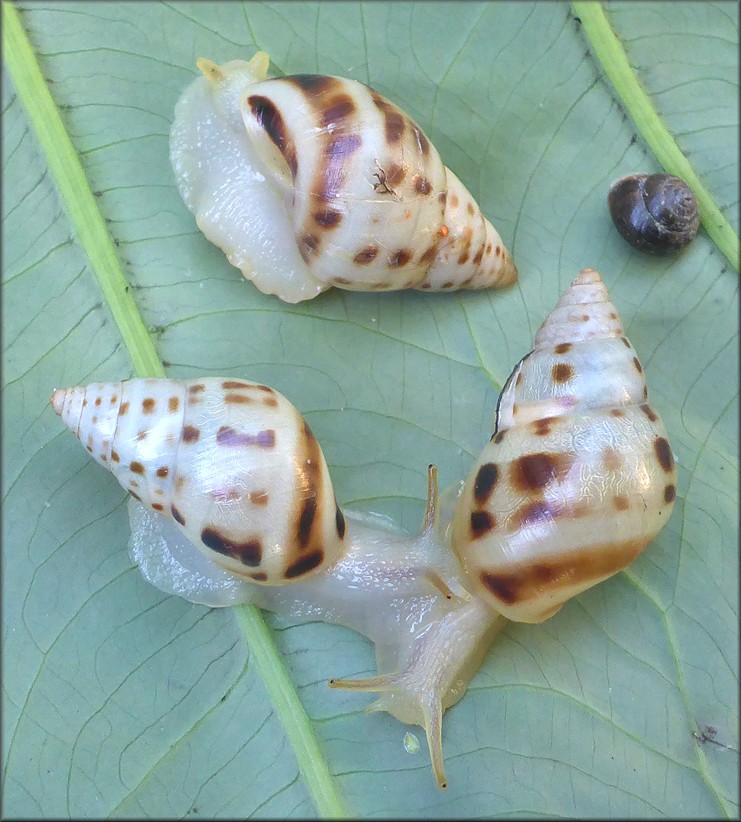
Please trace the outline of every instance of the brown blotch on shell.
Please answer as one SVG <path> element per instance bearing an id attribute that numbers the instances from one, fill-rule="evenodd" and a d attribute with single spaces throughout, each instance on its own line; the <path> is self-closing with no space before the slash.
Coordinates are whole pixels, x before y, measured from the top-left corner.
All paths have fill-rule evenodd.
<path id="1" fill-rule="evenodd" d="M 345 120 L 353 114 L 356 110 L 355 104 L 348 94 L 342 93 L 336 95 L 328 100 L 323 100 L 321 104 L 321 121 L 324 128 L 331 129 L 337 128 L 341 121 Z"/>
<path id="2" fill-rule="evenodd" d="M 475 210 L 472 203 L 469 202 L 466 208 L 469 215 L 472 216 L 475 214 Z"/>
<path id="3" fill-rule="evenodd" d="M 344 216 L 339 212 L 330 208 L 318 211 L 313 214 L 314 221 L 325 229 L 332 229 L 338 227 Z"/>
<path id="4" fill-rule="evenodd" d="M 114 450 L 112 450 L 111 453 L 111 460 L 116 463 L 120 462 L 120 457 L 118 453 Z"/>
<path id="5" fill-rule="evenodd" d="M 178 410 L 180 401 L 178 397 L 170 397 L 168 401 L 168 409 L 170 413 L 174 413 Z"/>
<path id="6" fill-rule="evenodd" d="M 474 266 L 478 266 L 483 258 L 484 250 L 483 244 L 472 260 Z"/>
<path id="7" fill-rule="evenodd" d="M 522 527 L 530 525 L 546 523 L 550 522 L 558 516 L 560 512 L 558 508 L 552 507 L 546 502 L 541 500 L 537 500 L 526 504 L 516 511 L 509 523 L 509 530 L 512 532 Z"/>
<path id="8" fill-rule="evenodd" d="M 221 426 L 217 432 L 216 437 L 218 445 L 228 447 L 248 447 L 271 448 L 275 447 L 276 439 L 276 433 L 274 429 L 264 429 L 254 434 L 239 432 L 235 429 L 229 426 Z"/>
<path id="9" fill-rule="evenodd" d="M 133 498 L 140 502 L 142 501 L 140 496 L 139 496 L 133 491 L 129 489 L 128 492 Z"/>
<path id="10" fill-rule="evenodd" d="M 160 478 L 166 478 L 169 473 L 169 468 L 165 466 L 160 466 L 156 471 L 156 476 Z"/>
<path id="11" fill-rule="evenodd" d="M 607 447 L 603 449 L 601 456 L 603 465 L 608 471 L 617 472 L 622 465 L 623 460 L 619 452 L 615 449 L 611 447 Z"/>
<path id="12" fill-rule="evenodd" d="M 136 461 L 132 461 L 129 466 L 129 469 L 134 473 L 141 475 L 145 474 L 145 469 L 144 465 L 140 462 Z"/>
<path id="13" fill-rule="evenodd" d="M 333 277 L 332 280 L 333 284 L 340 286 L 345 286 L 351 284 L 351 280 L 341 277 Z"/>
<path id="14" fill-rule="evenodd" d="M 310 572 L 320 565 L 324 559 L 324 555 L 322 549 L 317 549 L 302 557 L 292 564 L 285 570 L 284 575 L 285 579 L 293 579 Z"/>
<path id="15" fill-rule="evenodd" d="M 267 574 L 264 572 L 252 572 L 247 574 L 248 577 L 253 580 L 258 582 L 262 582 L 267 581 Z"/>
<path id="16" fill-rule="evenodd" d="M 295 146 L 289 134 L 282 116 L 276 107 L 269 98 L 259 95 L 252 95 L 246 100 L 256 121 L 276 146 L 284 158 L 294 180 L 297 173 L 297 156 Z"/>
<path id="17" fill-rule="evenodd" d="M 317 511 L 317 501 L 315 497 L 308 497 L 303 502 L 301 512 L 298 523 L 297 536 L 299 545 L 301 549 L 305 549 L 309 543 Z"/>
<path id="18" fill-rule="evenodd" d="M 129 408 L 129 402 L 123 402 L 120 407 L 119 410 L 119 416 L 123 416 L 124 415 L 128 412 Z"/>
<path id="19" fill-rule="evenodd" d="M 118 395 L 114 393 L 111 397 L 110 400 L 110 404 L 113 405 L 118 401 Z"/>
<path id="20" fill-rule="evenodd" d="M 658 415 L 646 404 L 642 404 L 640 407 L 641 411 L 646 415 L 651 422 L 657 421 Z"/>
<path id="21" fill-rule="evenodd" d="M 412 259 L 413 253 L 410 251 L 405 249 L 400 249 L 388 255 L 388 266 L 391 268 L 399 268 L 405 266 Z"/>
<path id="22" fill-rule="evenodd" d="M 447 280 L 440 285 L 440 290 L 446 290 L 451 288 L 455 285 L 454 281 L 450 280 Z"/>
<path id="23" fill-rule="evenodd" d="M 296 471 L 296 487 L 301 489 L 301 498 L 296 515 L 296 538 L 300 549 L 306 551 L 319 549 L 323 541 L 322 535 L 315 526 L 319 501 L 322 497 L 322 481 L 321 468 L 323 461 L 321 449 L 307 422 L 303 419 L 302 437 L 297 444 L 295 465 Z"/>
<path id="24" fill-rule="evenodd" d="M 158 503 L 152 503 L 151 507 L 155 510 L 160 512 L 164 510 L 164 506 L 162 504 Z"/>
<path id="25" fill-rule="evenodd" d="M 203 384 L 197 383 L 199 384 L 193 384 L 188 386 L 188 392 L 192 395 L 200 393 L 205 391 L 206 386 Z"/>
<path id="26" fill-rule="evenodd" d="M 313 181 L 311 194 L 317 202 L 332 203 L 343 193 L 346 177 L 346 168 L 349 157 L 362 145 L 362 140 L 359 134 L 345 134 L 339 129 L 334 132 L 326 135 L 322 153 L 324 162 L 319 163 L 318 171 Z"/>
<path id="27" fill-rule="evenodd" d="M 252 397 L 248 395 L 244 394 L 230 393 L 224 394 L 224 402 L 227 404 L 249 404 L 254 401 Z"/>
<path id="28" fill-rule="evenodd" d="M 268 504 L 269 498 L 267 491 L 263 490 L 259 490 L 257 491 L 251 491 L 248 496 L 250 501 L 254 504 L 260 506 L 264 506 Z"/>
<path id="29" fill-rule="evenodd" d="M 221 385 L 222 389 L 227 390 L 238 390 L 243 389 L 248 390 L 254 387 L 253 385 L 242 381 L 236 380 L 228 380 L 222 382 Z"/>
<path id="30" fill-rule="evenodd" d="M 392 162 L 385 171 L 385 182 L 388 187 L 392 187 L 397 186 L 402 183 L 406 176 L 406 169 L 402 166 Z"/>
<path id="31" fill-rule="evenodd" d="M 470 532 L 472 540 L 480 538 L 496 527 L 496 518 L 487 511 L 473 511 L 470 516 Z"/>
<path id="32" fill-rule="evenodd" d="M 216 527 L 208 526 L 202 529 L 200 538 L 204 545 L 222 555 L 234 558 L 245 565 L 253 567 L 258 566 L 262 559 L 262 547 L 260 541 L 256 539 L 252 539 L 244 541 L 236 541 L 223 534 Z"/>
<path id="33" fill-rule="evenodd" d="M 668 441 L 663 437 L 657 437 L 654 441 L 654 449 L 659 462 L 664 471 L 668 473 L 672 471 L 674 466 L 674 459 Z"/>
<path id="34" fill-rule="evenodd" d="M 353 260 L 354 263 L 360 265 L 366 265 L 372 262 L 376 257 L 378 253 L 378 247 L 370 245 L 365 247 L 359 252 L 355 256 Z M 350 284 L 349 279 L 345 283 Z"/>
<path id="35" fill-rule="evenodd" d="M 438 242 L 436 241 L 431 245 L 429 246 L 423 254 L 420 259 L 420 263 L 423 265 L 430 265 L 437 255 L 438 246 Z"/>
<path id="36" fill-rule="evenodd" d="M 145 414 L 151 414 L 155 411 L 156 405 L 156 400 L 153 398 L 145 398 L 142 402 L 142 412 Z"/>
<path id="37" fill-rule="evenodd" d="M 618 418 L 622 418 L 626 416 L 626 415 L 625 411 L 619 408 L 614 408 L 609 411 L 611 416 Z"/>
<path id="38" fill-rule="evenodd" d="M 339 539 L 343 539 L 345 535 L 346 529 L 346 523 L 344 515 L 340 508 L 336 504 L 336 515 L 335 519 L 336 523 L 336 527 Z"/>
<path id="39" fill-rule="evenodd" d="M 633 362 L 634 366 L 638 372 L 638 373 L 642 374 L 643 370 L 641 365 L 637 357 L 633 357 Z"/>
<path id="40" fill-rule="evenodd" d="M 664 501 L 667 503 L 673 502 L 676 497 L 676 488 L 674 484 L 669 484 L 665 486 L 664 493 Z"/>
<path id="41" fill-rule="evenodd" d="M 319 243 L 319 239 L 315 235 L 307 233 L 300 238 L 299 245 L 299 250 L 304 260 L 308 262 L 308 259 L 311 254 L 316 254 Z"/>
<path id="42" fill-rule="evenodd" d="M 284 80 L 296 86 L 307 93 L 311 97 L 319 97 L 330 92 L 342 84 L 333 76 L 306 73 L 284 76 Z"/>
<path id="43" fill-rule="evenodd" d="M 631 345 L 629 341 L 626 337 L 624 337 L 624 336 L 620 338 L 623 343 L 627 348 L 631 348 Z"/>
<path id="44" fill-rule="evenodd" d="M 490 496 L 496 484 L 499 474 L 498 466 L 494 463 L 486 463 L 478 470 L 474 483 L 473 494 L 475 499 L 480 505 L 486 503 Z"/>
<path id="45" fill-rule="evenodd" d="M 613 502 L 616 509 L 620 511 L 627 510 L 629 507 L 629 501 L 626 495 L 617 495 L 613 498 Z"/>
<path id="46" fill-rule="evenodd" d="M 97 397 L 94 404 L 97 406 L 100 406 L 102 401 L 102 399 L 101 397 Z"/>
<path id="47" fill-rule="evenodd" d="M 188 443 L 193 443 L 198 441 L 200 437 L 200 430 L 193 426 L 187 425 L 182 428 L 182 441 Z"/>
<path id="48" fill-rule="evenodd" d="M 563 354 L 568 352 L 572 347 L 572 343 L 566 342 L 555 345 L 554 352 L 558 354 Z"/>
<path id="49" fill-rule="evenodd" d="M 388 101 L 376 92 L 372 92 L 372 99 L 377 108 L 380 110 L 384 118 L 385 133 L 387 142 L 392 143 L 398 142 L 402 139 L 405 128 L 405 119 L 402 113 L 397 109 Z"/>
<path id="50" fill-rule="evenodd" d="M 185 526 L 186 522 L 185 518 L 173 503 L 170 510 L 173 517 L 180 525 Z"/>
<path id="51" fill-rule="evenodd" d="M 262 400 L 262 405 L 269 407 L 278 407 L 278 400 L 273 397 L 267 397 Z"/>
<path id="52" fill-rule="evenodd" d="M 574 370 L 572 366 L 566 363 L 558 363 L 552 367 L 552 378 L 554 382 L 561 383 L 570 381 L 574 375 Z"/>
<path id="53" fill-rule="evenodd" d="M 432 186 L 428 180 L 420 175 L 416 175 L 413 182 L 414 188 L 416 192 L 423 196 L 429 195 L 432 190 Z"/>
<path id="54" fill-rule="evenodd" d="M 148 434 L 149 433 L 147 429 L 141 429 L 137 434 L 136 440 L 141 441 L 147 438 Z"/>
<path id="55" fill-rule="evenodd" d="M 519 604 L 538 599 L 548 590 L 556 591 L 610 576 L 628 565 L 641 551 L 646 543 L 645 538 L 616 543 L 596 544 L 578 551 L 568 551 L 548 559 L 518 564 L 515 571 L 507 572 L 482 571 L 479 577 L 481 582 L 497 599 L 508 605 Z M 547 599 L 544 608 L 549 607 Z"/>
<path id="56" fill-rule="evenodd" d="M 533 432 L 536 436 L 547 436 L 551 431 L 551 427 L 558 418 L 559 417 L 550 416 L 539 419 L 533 422 L 531 425 Z"/>
<path id="57" fill-rule="evenodd" d="M 492 436 L 491 440 L 497 444 L 501 443 L 505 436 L 506 432 L 505 429 L 501 431 L 495 432 Z"/>
<path id="58" fill-rule="evenodd" d="M 566 476 L 574 461 L 574 455 L 566 453 L 548 453 L 540 452 L 521 457 L 514 461 L 510 468 L 510 475 L 513 485 L 519 490 L 527 492 L 544 488 L 554 481 L 559 482 Z"/>

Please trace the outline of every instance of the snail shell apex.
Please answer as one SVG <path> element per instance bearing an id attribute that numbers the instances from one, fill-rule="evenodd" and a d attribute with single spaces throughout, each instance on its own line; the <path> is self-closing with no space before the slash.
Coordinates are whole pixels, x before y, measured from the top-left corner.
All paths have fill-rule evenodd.
<path id="1" fill-rule="evenodd" d="M 197 62 L 204 75 L 192 83 L 179 99 L 170 139 L 171 159 L 182 197 L 195 216 L 199 227 L 259 289 L 293 302 L 311 298 L 332 285 L 349 290 L 446 289 L 496 287 L 512 284 L 518 275 L 507 249 L 460 180 L 448 170 L 421 128 L 399 108 L 365 84 L 337 77 L 306 74 L 267 79 L 268 56 L 259 51 L 251 61 L 234 60 L 220 67 L 204 59 Z"/>
<path id="2" fill-rule="evenodd" d="M 612 185 L 608 194 L 608 205 L 612 219 L 619 232 L 630 245 L 639 250 L 650 254 L 661 255 L 679 251 L 693 240 L 699 230 L 700 217 L 694 193 L 682 179 L 669 174 L 635 174 L 624 177 Z"/>
<path id="3" fill-rule="evenodd" d="M 553 615 L 565 601 L 624 568 L 649 544 L 670 516 L 676 494 L 676 469 L 664 427 L 656 411 L 648 405 L 644 373 L 597 272 L 586 269 L 580 274 L 538 331 L 533 351 L 516 366 L 499 399 L 495 432 L 468 476 L 453 522 L 452 545 L 471 582 L 507 619 L 537 623 Z"/>
<path id="4" fill-rule="evenodd" d="M 53 408 L 91 454 L 136 499 L 163 516 L 172 518 L 193 544 L 219 566 L 250 581 L 270 585 L 292 582 L 331 564 L 341 552 L 345 528 L 344 517 L 337 506 L 323 453 L 305 420 L 285 397 L 266 386 L 242 380 L 210 378 L 194 381 L 140 379 L 55 390 L 51 400 Z"/>

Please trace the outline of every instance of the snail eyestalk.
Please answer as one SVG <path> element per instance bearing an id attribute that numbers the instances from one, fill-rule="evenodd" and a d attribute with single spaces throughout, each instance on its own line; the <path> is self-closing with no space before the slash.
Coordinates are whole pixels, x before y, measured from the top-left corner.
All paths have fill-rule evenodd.
<path id="1" fill-rule="evenodd" d="M 212 61 L 206 58 L 199 58 L 196 62 L 197 67 L 208 80 L 215 82 L 223 82 L 226 76 L 224 70 L 218 65 Z"/>

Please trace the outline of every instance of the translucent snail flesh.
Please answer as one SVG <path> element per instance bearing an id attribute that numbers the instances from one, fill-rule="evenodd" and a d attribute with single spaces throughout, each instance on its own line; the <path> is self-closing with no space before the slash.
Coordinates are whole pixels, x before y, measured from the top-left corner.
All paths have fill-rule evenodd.
<path id="1" fill-rule="evenodd" d="M 243 380 L 212 378 L 188 382 L 144 379 L 54 391 L 53 408 L 100 463 L 111 470 L 130 494 L 131 554 L 148 580 L 163 590 L 212 607 L 247 602 L 278 612 L 344 624 L 372 639 L 376 649 L 377 675 L 364 680 L 330 680 L 330 686 L 380 693 L 370 710 L 386 710 L 401 721 L 425 727 L 437 784 L 445 788 L 441 733 L 443 711 L 461 698 L 505 618 L 538 622 L 557 612 L 565 600 L 625 567 L 654 537 L 670 515 L 676 493 L 676 473 L 671 450 L 658 414 L 648 405 L 644 374 L 597 272 L 584 270 L 537 332 L 534 350 L 517 365 L 500 395 L 495 431 L 444 521 L 439 521 L 435 468 L 429 468 L 427 508 L 421 533 L 411 538 L 395 531 L 379 518 L 339 510 L 321 449 L 296 409 L 275 390 Z"/>
<path id="2" fill-rule="evenodd" d="M 197 63 L 203 74 L 186 89 L 177 104 L 170 139 L 171 160 L 181 194 L 201 229 L 260 290 L 292 303 L 311 298 L 332 286 L 353 290 L 440 289 L 497 287 L 512 284 L 518 274 L 506 247 L 462 183 L 445 165 L 421 129 L 399 108 L 366 85 L 350 79 L 310 74 L 267 79 L 268 55 L 259 51 L 250 61 L 235 60 L 220 66 L 202 58 Z"/>

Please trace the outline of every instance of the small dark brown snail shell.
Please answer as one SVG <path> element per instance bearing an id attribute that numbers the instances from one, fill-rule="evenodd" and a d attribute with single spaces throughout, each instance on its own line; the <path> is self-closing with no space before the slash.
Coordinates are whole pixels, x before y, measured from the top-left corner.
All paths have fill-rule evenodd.
<path id="1" fill-rule="evenodd" d="M 700 218 L 696 200 L 692 191 L 682 179 L 668 174 L 634 174 L 622 178 L 611 186 L 608 196 L 608 205 L 612 219 L 619 232 L 630 245 L 639 250 L 651 254 L 662 255 L 678 251 L 690 243 L 697 234 Z"/>

